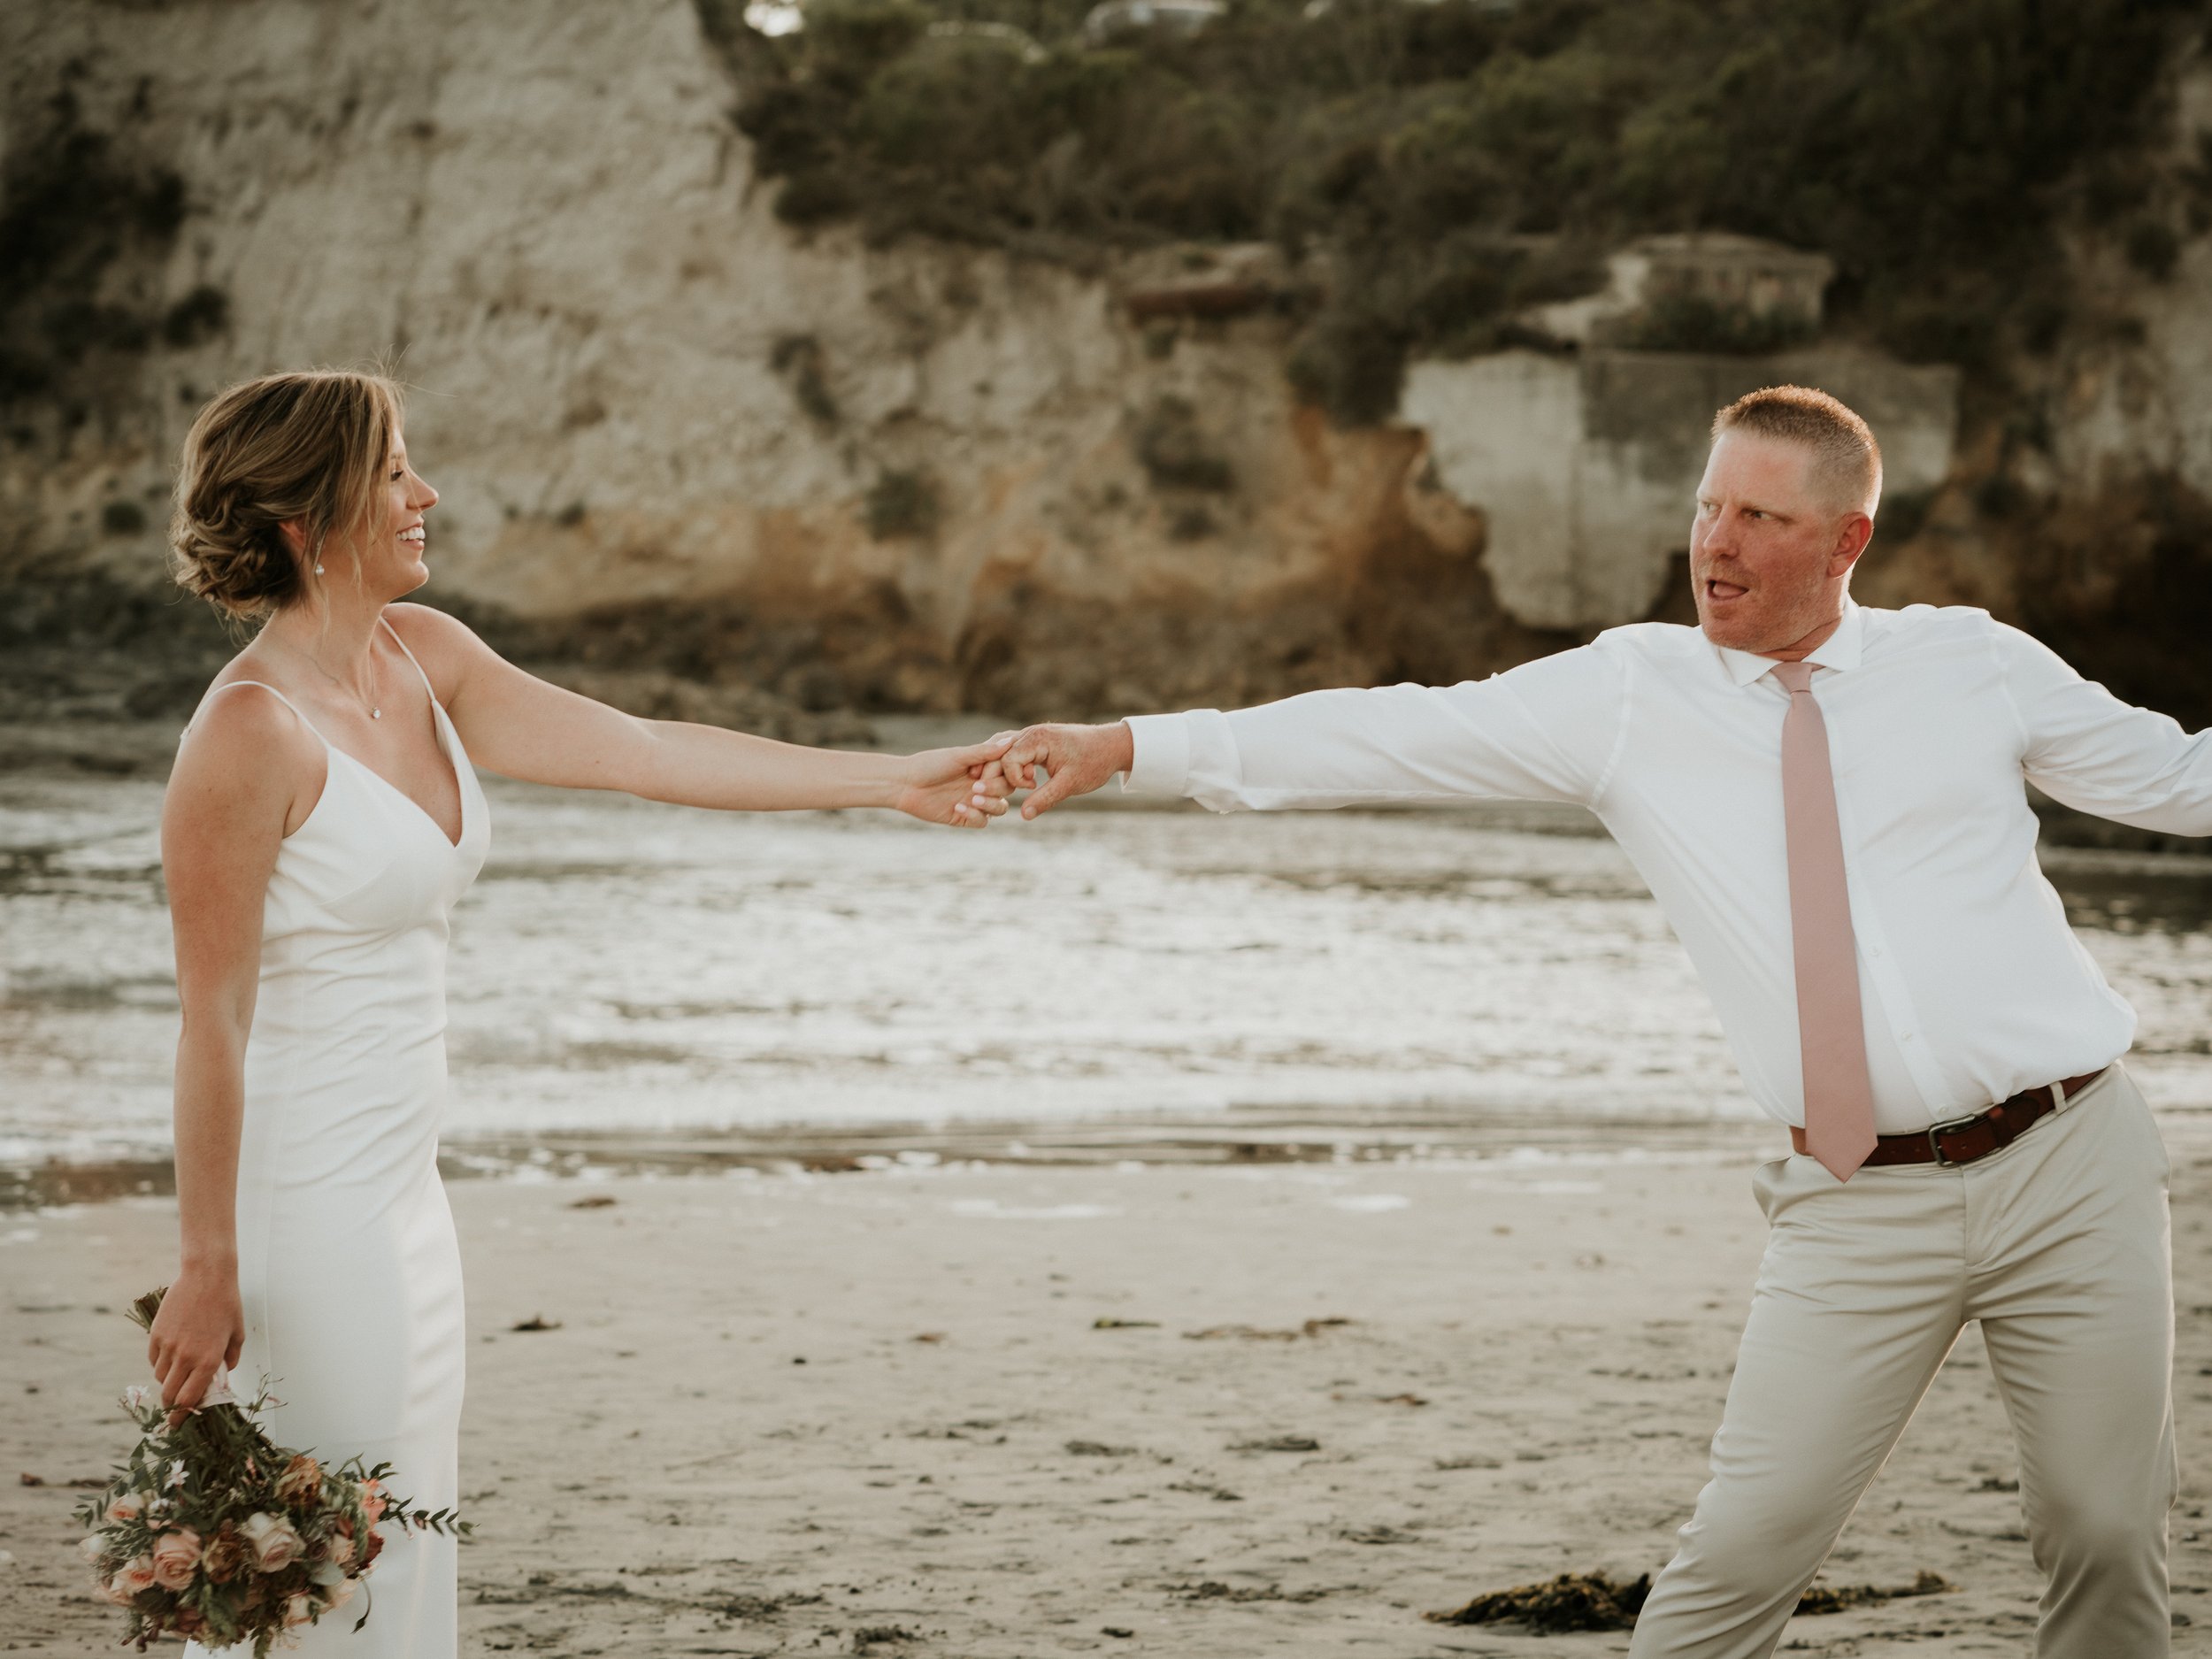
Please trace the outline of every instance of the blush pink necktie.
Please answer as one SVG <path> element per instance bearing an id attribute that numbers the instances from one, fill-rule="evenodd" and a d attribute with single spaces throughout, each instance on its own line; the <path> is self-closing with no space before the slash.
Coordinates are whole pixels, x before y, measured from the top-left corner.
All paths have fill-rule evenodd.
<path id="1" fill-rule="evenodd" d="M 1855 949 L 1830 754 L 1824 716 L 1810 692 L 1812 663 L 1778 663 L 1771 672 L 1791 695 L 1781 739 L 1781 763 L 1796 991 L 1800 1025 L 1807 1150 L 1841 1181 L 1848 1179 L 1877 1144 Z"/>

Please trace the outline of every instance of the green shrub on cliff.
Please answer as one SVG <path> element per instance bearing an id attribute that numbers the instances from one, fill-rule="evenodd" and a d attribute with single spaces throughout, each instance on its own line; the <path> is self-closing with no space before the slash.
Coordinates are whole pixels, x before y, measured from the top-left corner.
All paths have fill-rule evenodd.
<path id="1" fill-rule="evenodd" d="M 2052 226 L 2070 195 L 2101 190 L 2139 212 L 2139 170 L 2112 163 L 2146 142 L 2185 30 L 2203 27 L 2202 0 L 1234 0 L 1220 22 L 1197 35 L 1124 34 L 1108 49 L 1085 43 L 1071 0 L 818 0 L 802 32 L 772 40 L 749 30 L 733 0 L 695 0 L 743 87 L 735 116 L 793 221 L 856 220 L 879 240 L 919 232 L 1079 260 L 1102 250 L 1178 240 L 1276 239 L 1294 253 L 1325 250 L 1331 275 L 1293 361 L 1300 383 L 1350 421 L 1387 413 L 1406 351 L 1484 349 L 1517 307 L 1588 286 L 1603 250 L 1644 231 L 1718 228 L 1771 237 L 1835 259 L 1834 315 L 1910 357 L 1947 357 L 1985 371 L 2005 349 L 2045 340 L 2065 303 Z M 1726 319 L 1674 319 L 1688 331 L 1726 334 Z M 2159 263 L 2155 233 L 2139 232 L 2142 262 Z"/>

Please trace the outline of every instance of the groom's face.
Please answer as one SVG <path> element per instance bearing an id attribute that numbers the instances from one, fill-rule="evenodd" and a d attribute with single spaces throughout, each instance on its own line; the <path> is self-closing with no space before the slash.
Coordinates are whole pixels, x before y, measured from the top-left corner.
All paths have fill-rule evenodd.
<path id="1" fill-rule="evenodd" d="M 1855 512 L 1842 511 L 1819 486 L 1809 449 L 1783 441 L 1731 429 L 1716 441 L 1699 490 L 1691 541 L 1691 568 L 1701 627 L 1715 643 L 1759 654 L 1786 650 L 1840 615 L 1844 583 L 1856 550 L 1850 530 Z"/>

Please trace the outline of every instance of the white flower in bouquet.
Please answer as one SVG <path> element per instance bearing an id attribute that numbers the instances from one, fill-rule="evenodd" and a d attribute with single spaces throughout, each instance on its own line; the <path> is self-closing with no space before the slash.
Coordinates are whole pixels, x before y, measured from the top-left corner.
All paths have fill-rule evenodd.
<path id="1" fill-rule="evenodd" d="M 249 1547 L 254 1570 L 264 1574 L 275 1574 L 291 1564 L 303 1551 L 303 1540 L 290 1521 L 263 1512 L 257 1512 L 237 1528 Z"/>

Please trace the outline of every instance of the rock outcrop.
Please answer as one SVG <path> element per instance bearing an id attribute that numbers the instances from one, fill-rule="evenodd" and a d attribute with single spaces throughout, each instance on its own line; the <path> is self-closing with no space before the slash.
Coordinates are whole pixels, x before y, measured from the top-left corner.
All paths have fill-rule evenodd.
<path id="1" fill-rule="evenodd" d="M 551 12 L 514 0 L 325 8 L 297 0 L 17 9 L 0 26 L 12 157 L 36 141 L 56 89 L 65 88 L 81 125 L 182 173 L 189 210 L 164 266 L 110 275 L 154 286 L 158 304 L 207 286 L 227 296 L 228 328 L 185 349 L 156 344 L 88 407 L 67 388 L 14 413 L 27 438 L 0 453 L 0 485 L 13 505 L 0 555 L 15 572 L 96 571 L 134 588 L 159 581 L 159 527 L 172 456 L 198 399 L 240 374 L 396 351 L 412 384 L 409 442 L 445 497 L 433 518 L 434 595 L 539 651 L 657 655 L 866 706 L 1080 709 L 1266 693 L 1389 672 L 1454 675 L 1542 645 L 1494 611 L 1479 564 L 1480 515 L 1418 486 L 1423 442 L 1407 431 L 1338 432 L 1295 404 L 1280 370 L 1286 324 L 1269 313 L 1133 317 L 1111 282 L 1002 256 L 924 245 L 874 250 L 841 233 L 799 239 L 774 219 L 726 115 L 732 91 L 685 0 L 598 0 Z"/>

